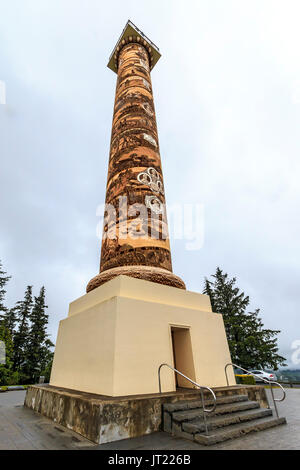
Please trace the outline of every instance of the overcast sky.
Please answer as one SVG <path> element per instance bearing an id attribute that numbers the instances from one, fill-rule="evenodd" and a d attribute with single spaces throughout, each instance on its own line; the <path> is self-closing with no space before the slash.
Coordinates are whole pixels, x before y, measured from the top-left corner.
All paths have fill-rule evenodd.
<path id="1" fill-rule="evenodd" d="M 201 250 L 187 252 L 184 241 L 172 241 L 173 271 L 184 279 L 189 290 L 202 292 L 204 277 L 213 274 L 217 266 L 237 277 L 238 285 L 251 297 L 251 308 L 260 307 L 265 327 L 282 330 L 279 339 L 280 351 L 291 365 L 292 342 L 300 338 L 299 293 L 299 213 L 300 195 L 299 182 L 300 52 L 300 1 L 254 1 L 206 0 L 198 1 L 153 0 L 149 1 L 53 0 L 0 0 L 0 79 L 6 84 L 6 105 L 0 104 L 1 206 L 0 259 L 12 278 L 8 285 L 7 302 L 10 307 L 23 296 L 26 285 L 33 283 L 36 295 L 42 284 L 46 286 L 51 336 L 55 342 L 59 320 L 67 316 L 69 302 L 85 293 L 86 284 L 99 270 L 100 242 L 96 235 L 96 207 L 104 201 L 116 75 L 106 67 L 109 56 L 129 17 L 160 49 L 162 56 L 152 73 L 167 203 L 202 203 L 205 209 L 205 240 Z"/>

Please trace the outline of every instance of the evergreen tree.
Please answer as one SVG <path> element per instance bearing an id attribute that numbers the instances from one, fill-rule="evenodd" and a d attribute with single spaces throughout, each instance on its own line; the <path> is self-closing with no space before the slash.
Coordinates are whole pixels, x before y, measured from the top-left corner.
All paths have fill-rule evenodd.
<path id="1" fill-rule="evenodd" d="M 9 309 L 4 305 L 4 300 L 6 292 L 5 287 L 10 278 L 4 270 L 0 261 L 0 336 L 1 346 L 0 369 L 0 385 L 6 385 L 24 383 L 28 383 L 29 379 L 32 381 L 40 375 L 46 375 L 46 381 L 50 374 L 53 357 L 53 353 L 51 349 L 53 345 L 46 332 L 48 321 L 48 316 L 46 313 L 47 306 L 45 304 L 45 287 L 41 289 L 39 296 L 34 298 L 34 304 L 33 306 L 32 286 L 27 286 L 23 300 L 17 302 L 14 308 Z M 5 363 L 3 363 L 4 359 L 4 352 L 1 350 L 5 350 Z"/>
<path id="2" fill-rule="evenodd" d="M 11 308 L 13 309 L 7 309 L 5 314 L 3 315 L 2 324 L 9 330 L 11 335 L 13 336 L 15 327 L 17 321 L 17 317 L 15 308 Z"/>
<path id="3" fill-rule="evenodd" d="M 45 383 L 49 383 L 50 379 L 53 362 L 53 359 L 54 353 L 49 351 L 49 359 L 47 364 L 44 370 L 42 370 L 41 375 L 45 377 Z"/>
<path id="4" fill-rule="evenodd" d="M 15 322 L 14 312 L 6 308 L 4 301 L 5 296 L 6 292 L 5 287 L 10 278 L 7 274 L 3 269 L 1 261 L 0 262 L 0 340 L 4 346 L 4 348 L 1 347 L 1 356 L 4 355 L 1 358 L 0 369 L 0 383 L 5 385 L 10 383 L 14 381 L 13 364 L 12 360 L 13 356 L 13 344 L 12 335 Z"/>
<path id="5" fill-rule="evenodd" d="M 25 293 L 24 300 L 17 302 L 14 309 L 18 326 L 17 330 L 14 335 L 14 355 L 13 360 L 14 366 L 14 370 L 21 371 L 26 359 L 29 335 L 29 322 L 33 303 L 32 296 L 32 286 L 27 286 Z"/>
<path id="6" fill-rule="evenodd" d="M 12 360 L 13 352 L 13 343 L 11 334 L 7 327 L 2 324 L 0 326 L 0 341 L 4 342 L 5 348 L 5 359 L 4 363 L 0 363 L 0 385 L 6 385 L 10 384 L 14 376 L 13 371 L 13 364 Z"/>
<path id="7" fill-rule="evenodd" d="M 35 381 L 41 374 L 41 373 L 46 367 L 52 358 L 51 348 L 53 344 L 49 339 L 47 333 L 48 315 L 46 312 L 47 306 L 45 303 L 45 288 L 42 286 L 39 296 L 35 297 L 34 305 L 30 316 L 31 326 L 28 339 L 28 345 L 26 359 L 26 371 L 30 377 L 31 381 Z"/>
<path id="8" fill-rule="evenodd" d="M 3 321 L 7 312 L 7 309 L 4 304 L 4 299 L 6 292 L 5 287 L 11 276 L 7 276 L 7 274 L 3 269 L 1 261 L 0 262 L 0 324 Z"/>
<path id="9" fill-rule="evenodd" d="M 263 368 L 269 367 L 276 370 L 279 365 L 284 365 L 285 358 L 278 354 L 277 335 L 281 332 L 277 330 L 264 329 L 262 321 L 259 316 L 260 311 L 258 308 L 253 312 L 247 312 L 250 301 L 248 297 L 236 287 L 236 278 L 229 279 L 228 274 L 217 268 L 216 272 L 213 276 L 213 282 L 205 278 L 205 284 L 204 293 L 210 296 L 213 312 L 222 313 L 232 361 L 232 362 L 246 369 Z"/>

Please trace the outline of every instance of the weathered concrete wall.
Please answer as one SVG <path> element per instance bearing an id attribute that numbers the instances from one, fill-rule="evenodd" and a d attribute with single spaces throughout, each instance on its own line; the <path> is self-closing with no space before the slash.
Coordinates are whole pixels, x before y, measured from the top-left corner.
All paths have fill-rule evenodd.
<path id="1" fill-rule="evenodd" d="M 242 394 L 247 394 L 250 401 L 257 401 L 259 402 L 261 407 L 263 408 L 267 408 L 270 406 L 269 405 L 265 388 L 263 386 L 255 385 L 257 386 L 247 385 L 239 385 Z"/>
<path id="2" fill-rule="evenodd" d="M 167 403 L 173 403 L 177 401 L 199 399 L 199 391 L 185 391 L 168 394 L 131 397 L 120 397 L 113 399 L 107 397 L 62 389 L 56 387 L 37 385 L 28 388 L 25 400 L 25 406 L 39 413 L 97 443 L 104 443 L 128 438 L 142 436 L 160 430 L 162 423 L 162 404 Z M 246 393 L 259 395 L 261 399 L 265 393 L 264 387 L 251 386 L 245 387 L 236 386 L 217 389 L 215 391 L 217 397 Z"/>
<path id="3" fill-rule="evenodd" d="M 172 402 L 184 397 L 184 394 L 180 394 L 176 397 L 168 396 L 163 398 L 159 397 L 142 398 L 126 397 L 115 400 L 100 396 L 67 390 L 49 386 L 32 386 L 28 388 L 25 400 L 25 406 L 80 434 L 94 442 L 103 443 L 144 435 L 160 430 L 162 404 Z M 194 399 L 199 396 L 199 392 L 188 396 Z"/>

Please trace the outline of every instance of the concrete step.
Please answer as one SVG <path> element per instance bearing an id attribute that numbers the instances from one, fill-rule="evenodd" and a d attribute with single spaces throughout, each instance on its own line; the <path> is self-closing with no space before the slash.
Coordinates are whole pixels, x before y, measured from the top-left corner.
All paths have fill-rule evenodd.
<path id="1" fill-rule="evenodd" d="M 218 404 L 215 410 L 211 415 L 212 416 L 221 415 L 243 411 L 252 409 L 256 409 L 260 408 L 259 403 L 255 401 L 251 401 L 247 400 L 247 401 L 238 402 L 219 405 Z M 190 409 L 183 411 L 172 412 L 172 420 L 178 423 L 200 419 L 203 415 L 202 408 L 195 409 Z"/>
<path id="2" fill-rule="evenodd" d="M 235 413 L 222 415 L 217 417 L 211 417 L 207 416 L 207 424 L 208 430 L 212 430 L 228 426 L 235 424 L 244 422 L 248 422 L 254 420 L 267 417 L 272 416 L 272 409 L 265 409 L 259 408 L 257 409 L 252 409 L 244 411 L 240 411 Z M 202 418 L 201 420 L 198 420 L 190 422 L 182 422 L 182 431 L 193 434 L 201 433 L 205 432 L 205 424 Z"/>
<path id="3" fill-rule="evenodd" d="M 164 411 L 168 411 L 170 413 L 192 409 L 202 408 L 202 403 L 201 399 L 199 400 L 183 401 L 179 401 L 174 403 L 164 404 Z M 248 399 L 248 395 L 244 395 L 240 394 L 241 395 L 230 395 L 221 397 L 217 397 L 217 405 L 247 401 Z M 213 399 L 205 399 L 205 406 L 208 407 L 213 405 Z"/>
<path id="4" fill-rule="evenodd" d="M 193 440 L 203 445 L 211 445 L 231 439 L 240 437 L 252 432 L 256 432 L 268 429 L 279 425 L 286 424 L 286 418 L 281 418 L 268 417 L 266 418 L 254 420 L 248 423 L 243 423 L 235 424 L 219 429 L 212 431 L 209 435 L 201 434 L 194 434 Z M 182 437 L 193 436 L 188 433 L 183 433 L 187 435 Z M 191 437 L 187 438 L 191 440 Z"/>

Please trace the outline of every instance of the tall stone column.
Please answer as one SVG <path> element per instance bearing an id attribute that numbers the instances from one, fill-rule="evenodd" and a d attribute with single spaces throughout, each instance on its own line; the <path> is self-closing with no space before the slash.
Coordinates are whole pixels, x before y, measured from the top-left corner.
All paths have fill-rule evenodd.
<path id="1" fill-rule="evenodd" d="M 111 139 L 106 195 L 106 206 L 101 255 L 100 273 L 88 283 L 87 293 L 116 276 L 122 274 L 184 289 L 185 285 L 183 281 L 172 273 L 172 266 L 165 203 L 165 196 L 154 105 L 150 72 L 160 55 L 156 46 L 129 22 L 126 26 L 110 60 L 109 67 L 116 71 L 118 76 L 117 81 Z"/>
<path id="2" fill-rule="evenodd" d="M 26 405 L 67 426 L 98 443 L 102 443 L 141 435 L 160 427 L 159 415 L 154 424 L 151 400 L 166 399 L 159 392 L 157 372 L 162 364 L 171 364 L 187 377 L 204 386 L 215 387 L 227 386 L 223 367 L 231 361 L 222 315 L 212 312 L 209 296 L 186 291 L 183 281 L 173 274 L 164 208 L 165 196 L 150 76 L 150 72 L 160 56 L 157 47 L 133 25 L 128 22 L 110 58 L 109 67 L 118 74 L 106 195 L 106 211 L 102 247 L 100 272 L 87 286 L 88 293 L 70 303 L 67 319 L 60 321 L 49 387 L 30 387 L 27 392 Z M 161 383 L 163 392 L 177 392 L 174 371 L 164 369 Z M 134 402 L 127 399 L 131 412 L 130 419 L 123 420 L 127 412 L 118 418 L 119 404 L 132 395 Z M 145 398 L 146 410 L 136 405 L 137 395 Z M 236 385 L 233 369 L 229 377 L 229 385 Z M 88 414 L 88 402 L 95 418 L 92 424 Z M 107 413 L 109 402 L 118 413 Z M 152 229 L 153 218 L 159 229 Z M 186 387 L 193 385 L 188 382 L 178 384 Z M 70 407 L 70 399 L 76 402 L 76 406 Z M 143 413 L 143 427 L 141 423 L 141 409 Z M 93 434 L 87 432 L 92 426 Z M 153 231 L 155 236 L 146 236 Z"/>

